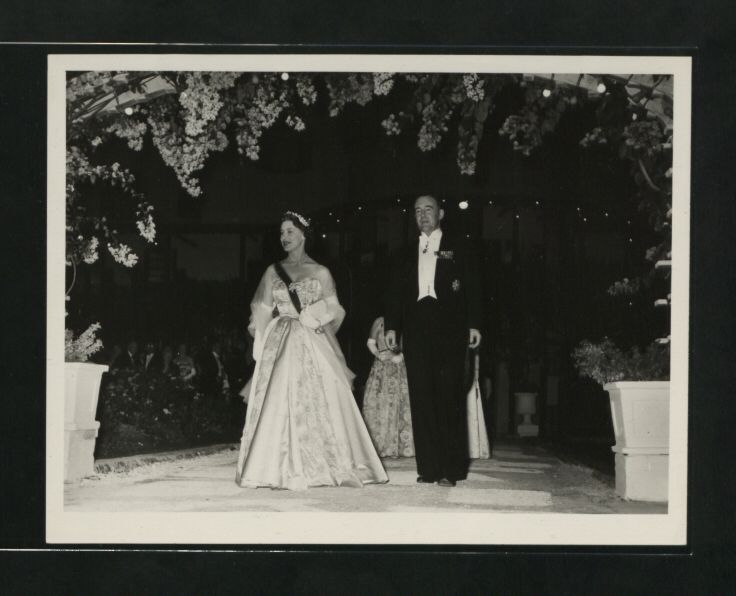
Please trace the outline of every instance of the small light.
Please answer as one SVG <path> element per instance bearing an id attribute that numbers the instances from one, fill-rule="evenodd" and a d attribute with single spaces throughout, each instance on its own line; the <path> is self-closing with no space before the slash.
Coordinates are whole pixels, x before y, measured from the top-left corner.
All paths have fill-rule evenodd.
<path id="1" fill-rule="evenodd" d="M 403 210 L 402 208 L 402 212 L 405 213 L 407 213 L 405 212 L 407 211 L 405 207 Z"/>
<path id="2" fill-rule="evenodd" d="M 466 238 L 470 238 L 470 234 L 466 234 Z"/>
<path id="3" fill-rule="evenodd" d="M 281 74 L 281 78 L 283 81 L 287 81 L 289 79 L 289 75 L 288 72 L 285 72 Z"/>
<path id="4" fill-rule="evenodd" d="M 535 201 L 535 203 L 538 207 L 540 204 L 540 203 L 537 199 L 537 201 Z"/>
<path id="5" fill-rule="evenodd" d="M 632 307 L 633 306 L 633 302 L 629 302 L 629 306 Z"/>
<path id="6" fill-rule="evenodd" d="M 131 116 L 133 113 L 134 112 L 132 107 L 126 107 L 124 111 L 126 115 Z"/>
<path id="7" fill-rule="evenodd" d="M 638 119 L 638 115 L 636 113 L 632 113 L 632 117 L 631 117 L 633 121 L 636 121 Z"/>
<path id="8" fill-rule="evenodd" d="M 515 216 L 515 217 L 517 220 L 520 219 L 520 215 L 517 213 Z"/>
<path id="9" fill-rule="evenodd" d="M 579 207 L 577 207 L 577 211 L 580 212 L 581 210 L 581 208 Z"/>
<path id="10" fill-rule="evenodd" d="M 631 225 L 631 220 L 627 220 L 627 224 L 630 225 Z"/>
<path id="11" fill-rule="evenodd" d="M 358 211 L 361 211 L 362 210 L 362 206 L 358 206 Z"/>
<path id="12" fill-rule="evenodd" d="M 489 205 L 493 205 L 493 201 L 491 200 L 489 200 L 488 203 Z"/>
<path id="13" fill-rule="evenodd" d="M 331 217 L 333 215 L 332 211 L 331 213 L 330 211 L 328 215 Z"/>
<path id="14" fill-rule="evenodd" d="M 396 200 L 397 203 L 400 203 L 401 201 L 400 197 L 399 199 L 398 197 Z"/>
<path id="15" fill-rule="evenodd" d="M 338 217 L 336 220 L 337 223 L 340 223 L 340 219 Z"/>
<path id="16" fill-rule="evenodd" d="M 596 88 L 597 92 L 601 94 L 605 93 L 607 88 L 605 84 L 602 82 L 600 82 L 597 86 Z"/>
<path id="17" fill-rule="evenodd" d="M 551 90 L 547 88 L 544 88 L 542 92 L 543 97 L 548 98 L 551 96 Z"/>
<path id="18" fill-rule="evenodd" d="M 326 234 L 324 232 L 322 235 L 323 240 L 324 239 L 326 238 Z"/>
<path id="19" fill-rule="evenodd" d="M 569 99 L 569 103 L 572 105 L 576 105 L 578 101 L 578 100 L 576 96 L 574 96 Z"/>
<path id="20" fill-rule="evenodd" d="M 629 238 L 628 241 L 629 243 L 633 243 L 633 239 L 631 238 Z"/>
<path id="21" fill-rule="evenodd" d="M 609 217 L 609 213 L 607 212 L 604 213 L 605 217 Z"/>
<path id="22" fill-rule="evenodd" d="M 583 217 L 583 221 L 586 222 L 587 222 L 587 217 Z"/>
<path id="23" fill-rule="evenodd" d="M 467 209 L 469 205 L 468 201 L 462 200 L 464 201 L 460 201 L 458 205 L 461 210 L 465 210 Z"/>

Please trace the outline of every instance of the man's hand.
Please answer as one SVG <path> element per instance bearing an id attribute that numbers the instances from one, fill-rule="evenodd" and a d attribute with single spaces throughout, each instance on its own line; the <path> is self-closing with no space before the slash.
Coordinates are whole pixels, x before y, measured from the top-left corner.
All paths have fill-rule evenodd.
<path id="1" fill-rule="evenodd" d="M 469 329 L 469 348 L 474 349 L 478 347 L 481 341 L 481 336 L 480 332 L 476 329 Z"/>
<path id="2" fill-rule="evenodd" d="M 396 338 L 396 334 L 395 330 L 387 330 L 384 336 L 386 344 L 389 349 L 394 350 L 397 348 Z"/>

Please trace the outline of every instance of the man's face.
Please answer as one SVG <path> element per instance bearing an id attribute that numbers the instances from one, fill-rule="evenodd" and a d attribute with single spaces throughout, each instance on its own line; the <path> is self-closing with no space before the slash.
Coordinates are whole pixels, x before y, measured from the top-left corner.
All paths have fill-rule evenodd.
<path id="1" fill-rule="evenodd" d="M 418 228 L 422 232 L 428 235 L 433 231 L 439 227 L 439 224 L 444 215 L 444 211 L 440 209 L 437 201 L 434 197 L 428 196 L 422 196 L 417 199 L 414 206 L 415 218 Z"/>

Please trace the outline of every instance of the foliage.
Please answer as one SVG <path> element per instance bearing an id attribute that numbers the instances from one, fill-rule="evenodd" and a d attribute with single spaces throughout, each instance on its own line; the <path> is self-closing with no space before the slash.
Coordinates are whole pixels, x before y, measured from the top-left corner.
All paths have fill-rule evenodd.
<path id="1" fill-rule="evenodd" d="M 99 409 L 100 431 L 96 456 L 124 455 L 147 450 L 185 446 L 221 440 L 233 440 L 236 420 L 225 396 L 206 397 L 177 375 L 145 371 L 114 370 L 107 374 L 100 395 Z"/>
<path id="2" fill-rule="evenodd" d="M 101 181 L 114 187 L 119 186 L 123 191 L 137 200 L 136 212 L 139 234 L 148 242 L 155 242 L 155 225 L 152 214 L 153 209 L 134 189 L 135 177 L 117 163 L 106 165 L 92 165 L 87 154 L 76 145 L 68 145 L 66 157 L 66 261 L 68 266 L 84 263 L 91 264 L 98 260 L 100 240 L 105 243 L 110 254 L 115 261 L 127 267 L 135 266 L 138 258 L 131 248 L 119 240 L 117 230 L 109 228 L 107 216 L 93 213 L 84 200 L 82 189 Z"/>
<path id="3" fill-rule="evenodd" d="M 93 323 L 83 332 L 79 336 L 75 338 L 72 330 L 65 329 L 65 362 L 85 362 L 89 359 L 91 355 L 97 353 L 103 346 L 102 341 L 95 336 L 100 327 L 100 323 Z"/>
<path id="4" fill-rule="evenodd" d="M 101 235 L 116 261 L 131 267 L 138 256 L 116 239 L 116 230 L 108 230 L 105 217 L 93 218 L 75 205 L 80 184 L 100 180 L 120 186 L 138 202 L 135 212 L 141 237 L 152 243 L 156 234 L 151 209 L 133 189 L 134 176 L 117 165 L 90 165 L 97 147 L 115 136 L 125 141 L 132 150 L 139 151 L 148 137 L 165 163 L 175 172 L 183 188 L 194 197 L 202 195 L 197 176 L 212 153 L 222 151 L 234 142 L 243 158 L 259 160 L 262 134 L 281 119 L 297 133 L 306 129 L 309 110 L 314 108 L 322 95 L 330 117 L 338 117 L 351 103 L 362 107 L 401 88 L 409 99 L 401 110 L 387 114 L 380 124 L 389 137 L 414 129 L 419 150 L 433 151 L 454 127 L 457 141 L 456 161 L 461 174 L 474 175 L 479 144 L 484 134 L 487 117 L 494 110 L 497 93 L 509 85 L 523 89 L 523 104 L 519 112 L 508 115 L 498 133 L 507 137 L 515 150 L 529 156 L 557 126 L 566 110 L 583 102 L 588 95 L 576 87 L 519 75 L 467 73 L 332 73 L 150 72 L 83 72 L 70 77 L 67 86 L 68 206 L 70 254 L 80 262 L 95 262 Z M 638 96 L 631 100 L 622 83 L 607 82 L 611 90 L 600 98 L 597 113 L 598 125 L 581 140 L 581 145 L 619 147 L 620 156 L 631 161 L 637 182 L 668 197 L 672 134 L 657 119 L 647 118 Z M 657 230 L 669 225 L 660 197 L 641 196 L 642 206 L 649 211 Z"/>
<path id="5" fill-rule="evenodd" d="M 149 138 L 165 164 L 171 168 L 188 194 L 197 198 L 202 192 L 197 176 L 213 152 L 221 152 L 234 141 L 241 156 L 254 161 L 260 158 L 260 142 L 264 132 L 281 119 L 297 133 L 306 129 L 306 112 L 316 104 L 320 94 L 325 95 L 329 115 L 336 118 L 350 104 L 365 106 L 375 98 L 388 95 L 399 84 L 413 88 L 410 101 L 399 114 L 389 114 L 382 124 L 388 136 L 417 123 L 417 147 L 424 152 L 434 149 L 448 132 L 449 122 L 457 116 L 457 163 L 462 174 L 471 175 L 475 172 L 478 147 L 495 92 L 514 79 L 510 75 L 357 73 L 343 74 L 310 74 L 215 72 L 82 72 L 67 79 L 67 264 L 90 264 L 98 261 L 100 244 L 106 247 L 113 260 L 129 268 L 139 260 L 134 248 L 121 242 L 117 229 L 110 228 L 105 204 L 95 213 L 84 199 L 84 189 L 100 182 L 119 188 L 130 197 L 139 235 L 147 242 L 154 243 L 156 231 L 152 208 L 135 189 L 135 176 L 118 164 L 95 163 L 101 146 L 113 138 L 123 139 L 131 150 L 140 151 Z M 120 104 L 120 100 L 133 94 L 136 99 Z M 158 85 L 154 92 L 148 89 L 154 82 Z"/>
<path id="6" fill-rule="evenodd" d="M 554 131 L 569 103 L 578 103 L 575 90 L 547 89 L 542 85 L 521 82 L 525 89 L 524 98 L 525 105 L 518 114 L 512 114 L 507 118 L 499 131 L 500 135 L 508 137 L 514 149 L 527 156 L 542 145 L 545 136 Z"/>
<path id="7" fill-rule="evenodd" d="M 196 176 L 212 152 L 224 150 L 233 139 L 240 154 L 251 160 L 259 160 L 261 135 L 281 118 L 297 132 L 304 130 L 306 109 L 316 104 L 320 94 L 325 95 L 329 115 L 336 118 L 350 104 L 365 106 L 375 98 L 388 95 L 399 84 L 413 88 L 411 98 L 398 114 L 389 114 L 382 124 L 387 135 L 396 134 L 413 123 L 418 124 L 417 145 L 423 152 L 435 148 L 448 130 L 448 122 L 458 113 L 458 166 L 464 174 L 474 174 L 477 149 L 495 92 L 515 79 L 510 75 L 363 73 L 311 74 L 212 72 L 140 73 L 123 72 L 81 73 L 69 80 L 68 91 L 70 141 L 82 150 L 95 147 L 113 136 L 124 139 L 132 150 L 141 150 L 145 137 L 149 136 L 165 163 L 175 171 L 183 188 L 192 196 L 200 196 L 201 190 Z M 110 109 L 111 103 L 127 92 L 140 93 L 137 103 Z M 145 92 L 146 85 L 156 78 L 166 83 L 155 93 Z"/>
<path id="8" fill-rule="evenodd" d="M 203 193 L 197 177 L 212 154 L 235 144 L 243 159 L 259 160 L 263 133 L 281 119 L 297 133 L 306 130 L 309 111 L 325 105 L 330 117 L 337 117 L 350 105 L 365 106 L 400 89 L 406 101 L 401 110 L 386 114 L 380 123 L 386 136 L 414 132 L 419 151 L 431 151 L 452 133 L 457 140 L 456 161 L 462 175 L 475 174 L 478 149 L 499 92 L 508 87 L 522 90 L 522 108 L 506 116 L 498 134 L 508 138 L 513 149 L 528 157 L 540 147 L 568 110 L 591 100 L 595 108 L 595 126 L 580 139 L 580 146 L 627 161 L 639 189 L 635 199 L 663 240 L 647 251 L 646 258 L 653 262 L 670 257 L 671 247 L 672 128 L 663 120 L 652 117 L 646 106 L 655 89 L 642 87 L 632 95 L 623 80 L 608 77 L 594 100 L 580 86 L 556 84 L 553 79 L 509 74 L 455 73 L 336 73 L 156 72 L 73 72 L 67 82 L 67 263 L 73 266 L 97 262 L 102 243 L 115 261 L 129 268 L 139 260 L 133 248 L 121 242 L 115 229 L 109 228 L 104 206 L 95 214 L 83 200 L 85 188 L 100 181 L 121 188 L 135 203 L 136 228 L 145 242 L 155 242 L 156 230 L 152 208 L 135 189 L 135 177 L 118 164 L 95 164 L 98 148 L 113 137 L 125 141 L 131 150 L 140 151 L 148 139 L 189 195 L 196 197 Z M 609 294 L 630 294 L 651 283 L 652 275 L 618 281 L 609 288 Z M 671 97 L 662 100 L 671 117 Z"/>
<path id="9" fill-rule="evenodd" d="M 581 376 L 589 377 L 601 385 L 612 382 L 621 381 L 636 381 L 669 380 L 669 358 L 670 352 L 669 345 L 662 345 L 656 342 L 651 344 L 643 350 L 633 346 L 628 352 L 616 347 L 611 340 L 607 338 L 596 344 L 585 340 L 573 351 L 573 359 Z"/>

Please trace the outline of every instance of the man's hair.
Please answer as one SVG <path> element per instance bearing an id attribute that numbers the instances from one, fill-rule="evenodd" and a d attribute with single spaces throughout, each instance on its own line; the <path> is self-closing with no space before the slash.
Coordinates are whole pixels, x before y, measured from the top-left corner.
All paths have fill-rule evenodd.
<path id="1" fill-rule="evenodd" d="M 417 201 L 423 198 L 427 198 L 432 199 L 435 203 L 438 209 L 442 208 L 441 207 L 440 201 L 436 196 L 431 194 L 426 193 L 420 195 L 416 198 L 414 203 L 416 204 Z"/>

